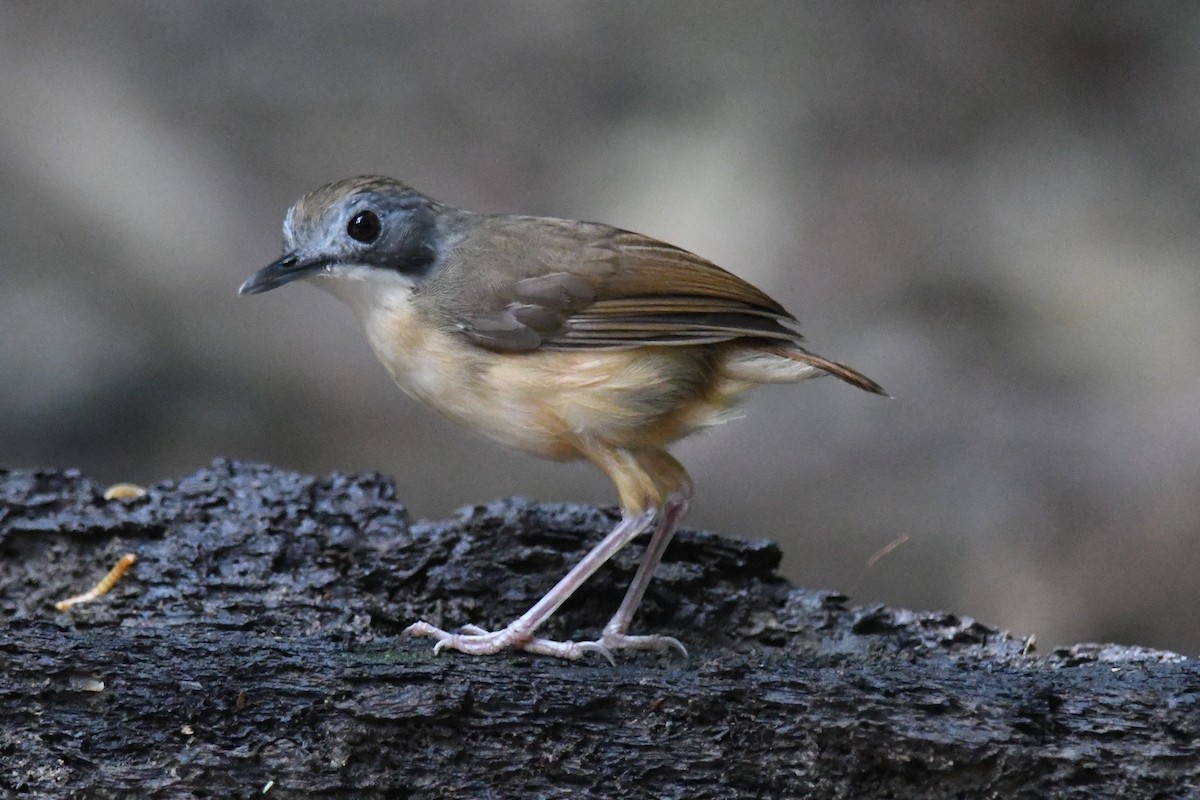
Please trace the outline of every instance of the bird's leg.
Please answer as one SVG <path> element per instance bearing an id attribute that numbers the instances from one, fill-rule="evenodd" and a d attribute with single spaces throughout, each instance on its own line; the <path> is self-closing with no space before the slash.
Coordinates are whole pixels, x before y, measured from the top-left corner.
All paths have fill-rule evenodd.
<path id="1" fill-rule="evenodd" d="M 686 657 L 687 651 L 683 644 L 673 637 L 662 635 L 631 635 L 627 632 L 649 584 L 666 548 L 678 527 L 688 508 L 688 498 L 669 499 L 636 573 L 617 611 L 604 628 L 600 643 L 609 650 L 626 649 L 664 651 L 673 650 Z"/>
<path id="2" fill-rule="evenodd" d="M 612 658 L 603 642 L 562 642 L 534 637 L 533 633 L 590 577 L 617 552 L 647 528 L 653 521 L 656 511 L 653 507 L 636 514 L 626 513 L 612 531 L 598 544 L 549 591 L 525 613 L 500 631 L 488 632 L 476 626 L 463 627 L 463 633 L 450 633 L 422 621 L 409 626 L 403 633 L 409 636 L 426 636 L 438 640 L 433 650 L 451 649 L 474 655 L 493 654 L 509 648 L 574 660 L 589 652 L 599 653 L 611 662 Z"/>
<path id="3" fill-rule="evenodd" d="M 624 511 L 619 524 L 526 613 L 500 631 L 488 632 L 476 626 L 465 626 L 459 634 L 448 632 L 422 621 L 409 626 L 403 634 L 436 638 L 435 653 L 447 648 L 470 654 L 492 654 L 510 648 L 575 660 L 590 652 L 597 652 L 612 662 L 612 649 L 674 650 L 686 655 L 684 646 L 671 636 L 633 636 L 626 633 L 661 557 L 687 509 L 693 491 L 690 479 L 680 463 L 661 449 L 633 451 L 584 442 L 583 453 L 615 483 Z M 563 642 L 533 637 L 534 632 L 598 569 L 652 523 L 660 508 L 662 515 L 624 599 L 599 640 L 587 642 Z"/>
<path id="4" fill-rule="evenodd" d="M 639 459 L 649 474 L 655 475 L 661 484 L 671 487 L 664 497 L 662 512 L 657 526 L 646 548 L 643 558 L 617 611 L 606 625 L 599 643 L 609 650 L 626 649 L 664 651 L 673 650 L 686 657 L 687 652 L 683 644 L 673 637 L 661 635 L 629 635 L 628 630 L 656 569 L 670 541 L 687 511 L 692 493 L 692 484 L 685 470 L 676 460 L 664 451 L 653 451 L 641 455 Z"/>

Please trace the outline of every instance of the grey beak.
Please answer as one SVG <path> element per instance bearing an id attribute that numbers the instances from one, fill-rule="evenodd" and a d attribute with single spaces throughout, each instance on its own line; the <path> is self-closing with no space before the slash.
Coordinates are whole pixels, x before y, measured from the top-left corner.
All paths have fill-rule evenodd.
<path id="1" fill-rule="evenodd" d="M 239 295 L 250 295 L 263 293 L 322 269 L 328 262 L 323 259 L 304 259 L 294 250 L 284 255 L 273 263 L 251 275 L 240 287 L 238 291 Z"/>

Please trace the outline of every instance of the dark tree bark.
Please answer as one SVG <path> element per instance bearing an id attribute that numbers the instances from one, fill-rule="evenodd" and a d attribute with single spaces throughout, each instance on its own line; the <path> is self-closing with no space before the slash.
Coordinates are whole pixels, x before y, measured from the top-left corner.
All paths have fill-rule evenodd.
<path id="1" fill-rule="evenodd" d="M 785 797 L 845 798 L 1198 797 L 1200 787 L 1200 669 L 1174 654 L 1111 646 L 1081 646 L 1040 657 L 1002 632 L 954 615 L 849 606 L 844 596 L 795 588 L 776 575 L 776 546 L 685 531 L 672 545 L 643 606 L 640 628 L 674 634 L 690 647 L 690 659 L 619 653 L 615 669 L 599 659 L 570 663 L 519 654 L 482 658 L 432 653 L 430 641 L 398 638 L 409 621 L 500 626 L 532 604 L 616 519 L 601 509 L 510 501 L 475 508 L 446 523 L 410 522 L 390 483 L 378 475 L 314 478 L 265 467 L 220 461 L 194 475 L 152 487 L 141 499 L 104 501 L 101 486 L 73 472 L 0 472 L 0 795 L 30 797 L 350 797 L 536 798 L 569 796 L 682 798 Z M 551 635 L 593 638 L 613 610 L 640 556 L 640 541 L 594 578 L 550 623 Z M 52 602 L 89 588 L 126 551 L 139 556 L 129 575 L 101 600 L 56 613 Z"/>

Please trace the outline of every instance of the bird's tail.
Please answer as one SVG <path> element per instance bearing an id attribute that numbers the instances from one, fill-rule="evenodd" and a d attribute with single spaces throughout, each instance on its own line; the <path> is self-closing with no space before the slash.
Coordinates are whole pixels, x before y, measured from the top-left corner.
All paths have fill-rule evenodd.
<path id="1" fill-rule="evenodd" d="M 890 397 L 884 389 L 877 383 L 858 371 L 840 363 L 830 360 L 797 347 L 782 347 L 777 350 L 778 355 L 815 367 L 844 381 L 863 390 L 886 397 Z"/>
<path id="2" fill-rule="evenodd" d="M 832 375 L 862 390 L 887 397 L 887 393 L 879 384 L 852 368 L 810 352 L 794 344 L 780 344 L 772 346 L 759 346 L 740 348 L 731 352 L 724 363 L 724 375 L 730 379 L 755 383 L 782 383 L 795 382 L 826 374 Z"/>

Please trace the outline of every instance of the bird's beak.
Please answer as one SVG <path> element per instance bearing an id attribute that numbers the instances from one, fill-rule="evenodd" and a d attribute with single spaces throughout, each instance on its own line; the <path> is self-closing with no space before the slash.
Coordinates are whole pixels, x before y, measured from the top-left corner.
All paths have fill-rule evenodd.
<path id="1" fill-rule="evenodd" d="M 251 275 L 240 287 L 238 291 L 239 295 L 251 295 L 266 292 L 299 278 L 312 274 L 326 266 L 329 262 L 325 259 L 315 258 L 305 258 L 297 250 L 284 255 L 273 263 Z"/>

